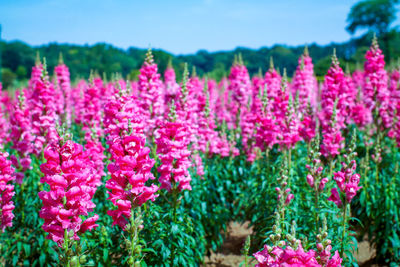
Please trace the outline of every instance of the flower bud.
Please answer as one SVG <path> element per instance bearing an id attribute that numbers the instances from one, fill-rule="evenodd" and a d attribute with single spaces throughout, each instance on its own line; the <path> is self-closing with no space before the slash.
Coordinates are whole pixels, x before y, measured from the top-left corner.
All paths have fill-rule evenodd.
<path id="1" fill-rule="evenodd" d="M 275 240 L 275 235 L 271 234 L 270 233 L 269 238 L 272 242 L 273 241 Z"/>
<path id="2" fill-rule="evenodd" d="M 308 174 L 306 178 L 307 178 L 307 183 L 311 186 L 309 187 L 314 187 L 314 179 L 312 175 Z"/>
<path id="3" fill-rule="evenodd" d="M 78 266 L 79 264 L 79 260 L 77 256 L 73 256 L 70 263 L 71 266 Z"/>
<path id="4" fill-rule="evenodd" d="M 70 238 L 74 237 L 74 231 L 71 229 L 72 230 L 68 231 L 68 237 L 70 237 Z"/>
<path id="5" fill-rule="evenodd" d="M 294 197 L 294 195 L 293 194 L 289 194 L 286 199 L 285 201 L 285 205 L 288 205 Z"/>
<path id="6" fill-rule="evenodd" d="M 84 255 L 80 257 L 80 262 L 81 264 L 85 264 L 87 259 L 86 260 L 86 255 Z"/>

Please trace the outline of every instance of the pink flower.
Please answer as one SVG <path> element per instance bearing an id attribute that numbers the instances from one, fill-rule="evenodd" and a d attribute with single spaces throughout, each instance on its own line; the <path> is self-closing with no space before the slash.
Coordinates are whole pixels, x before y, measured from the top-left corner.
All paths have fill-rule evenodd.
<path id="1" fill-rule="evenodd" d="M 314 250 L 310 250 L 307 252 L 305 252 L 300 244 L 296 250 L 290 247 L 286 247 L 285 249 L 278 247 L 270 247 L 265 245 L 263 250 L 253 254 L 257 261 L 256 267 L 277 267 L 282 266 L 305 267 L 321 267 L 316 258 L 316 254 Z M 336 260 L 340 265 L 332 265 L 337 267 L 341 265 L 335 254 L 335 256 L 330 262 L 334 264 Z"/>
<path id="2" fill-rule="evenodd" d="M 316 121 L 312 113 L 304 113 L 303 116 L 301 123 L 300 131 L 300 135 L 305 142 L 309 142 L 315 137 L 316 131 Z"/>
<path id="3" fill-rule="evenodd" d="M 309 187 L 314 187 L 314 179 L 312 175 L 308 174 L 306 178 L 307 179 L 307 183 L 311 186 Z"/>
<path id="4" fill-rule="evenodd" d="M 171 65 L 169 65 L 165 71 L 164 76 L 165 84 L 164 82 L 165 91 L 164 96 L 165 94 L 165 103 L 168 103 L 172 101 L 170 100 L 177 100 L 177 96 L 178 96 L 180 92 L 180 88 L 177 82 L 176 81 L 176 77 L 175 72 Z"/>
<path id="5" fill-rule="evenodd" d="M 351 201 L 357 193 L 358 190 L 362 188 L 358 186 L 360 179 L 360 174 L 354 173 L 356 169 L 356 163 L 354 159 L 348 164 L 342 162 L 342 167 L 340 171 L 335 173 L 333 178 L 336 182 L 340 190 L 345 193 L 346 197 L 346 203 L 350 203 Z M 334 201 L 338 206 L 339 200 L 341 205 L 341 200 L 338 192 L 336 188 L 332 188 L 332 196 L 327 200 Z M 334 193 L 333 191 L 337 191 Z"/>
<path id="6" fill-rule="evenodd" d="M 326 266 L 327 267 L 340 267 L 342 262 L 342 259 L 341 259 L 339 254 L 338 251 L 335 251 L 335 253 L 333 257 L 329 260 Z"/>
<path id="7" fill-rule="evenodd" d="M 322 189 L 324 189 L 327 182 L 328 182 L 328 178 L 324 178 L 322 179 L 321 180 L 319 186 L 319 190 L 322 191 L 324 190 Z"/>
<path id="8" fill-rule="evenodd" d="M 318 90 L 318 84 L 314 75 L 312 59 L 308 54 L 308 50 L 305 50 L 303 55 L 299 59 L 297 68 L 295 74 L 293 78 L 292 88 L 292 92 L 294 96 L 299 95 L 300 112 L 304 114 L 306 109 L 309 102 L 314 108 L 316 106 Z"/>
<path id="9" fill-rule="evenodd" d="M 31 85 L 32 87 L 30 93 L 27 97 L 29 111 L 31 115 L 32 128 L 32 132 L 35 137 L 34 144 L 34 153 L 39 156 L 46 145 L 57 141 L 58 136 L 55 127 L 55 123 L 58 118 L 56 114 L 56 107 L 55 92 L 52 83 L 50 83 L 47 73 L 46 66 L 38 65 L 40 66 L 35 66 L 32 72 Z M 38 69 L 42 70 L 40 77 L 36 77 L 37 73 L 36 73 Z"/>
<path id="10" fill-rule="evenodd" d="M 345 186 L 346 180 L 345 173 L 341 171 L 334 173 L 334 178 L 333 178 L 336 182 L 340 190 L 345 190 Z"/>
<path id="11" fill-rule="evenodd" d="M 140 110 L 133 98 L 124 94 L 124 91 L 109 98 L 105 106 L 105 114 L 104 123 L 106 130 L 108 143 L 111 156 L 110 163 L 107 168 L 112 177 L 106 183 L 106 188 L 109 189 L 109 200 L 118 208 L 115 210 L 111 210 L 107 212 L 114 220 L 113 225 L 117 224 L 124 229 L 130 218 L 132 209 L 143 205 L 146 201 L 150 200 L 154 201 L 157 196 L 155 193 L 159 188 L 155 185 L 148 186 L 144 184 L 150 179 L 154 179 L 151 169 L 154 164 L 154 160 L 149 157 L 150 149 L 145 146 L 146 140 L 144 133 L 144 126 Z"/>
<path id="12" fill-rule="evenodd" d="M 90 180 L 88 178 L 88 184 L 93 187 L 96 188 L 102 184 L 101 178 L 106 175 L 104 171 L 104 164 L 103 160 L 105 159 L 104 151 L 104 147 L 103 147 L 101 142 L 99 141 L 97 136 L 91 135 L 87 133 L 85 137 L 86 141 L 84 148 L 85 149 L 84 154 L 88 161 L 92 166 L 93 170 L 93 174 Z"/>
<path id="13" fill-rule="evenodd" d="M 23 174 L 26 170 L 31 168 L 30 163 L 31 165 L 30 153 L 34 152 L 33 151 L 33 143 L 34 137 L 31 133 L 32 129 L 30 118 L 30 114 L 29 110 L 26 105 L 23 93 L 19 94 L 19 91 L 16 91 L 16 97 L 18 100 L 13 107 L 13 111 L 10 115 L 10 119 L 11 129 L 10 138 L 13 144 L 12 148 L 18 152 L 18 156 L 19 160 L 15 156 L 11 158 L 13 164 L 17 169 L 19 175 L 17 175 L 17 182 L 20 183 L 22 182 Z"/>
<path id="14" fill-rule="evenodd" d="M 101 99 L 102 93 L 98 83 L 95 82 L 95 80 L 92 80 L 83 93 L 83 115 L 82 119 L 83 129 L 86 132 L 90 132 L 90 129 L 95 129 L 96 133 L 100 130 L 98 126 L 101 125 L 102 117 L 102 106 Z"/>
<path id="15" fill-rule="evenodd" d="M 285 205 L 286 205 L 290 204 L 291 200 L 295 197 L 294 196 L 293 194 L 289 194 L 286 199 L 285 201 Z"/>
<path id="16" fill-rule="evenodd" d="M 11 161 L 7 159 L 9 153 L 0 152 L 0 227 L 3 233 L 6 227 L 11 227 L 14 216 L 12 212 L 15 206 L 11 198 L 15 195 L 14 187 L 11 181 L 15 180 L 14 169 L 11 165 Z"/>
<path id="17" fill-rule="evenodd" d="M 351 116 L 356 124 L 360 126 L 364 126 L 371 122 L 372 120 L 372 114 L 370 110 L 366 107 L 364 103 L 358 103 L 354 105 L 351 110 Z"/>
<path id="18" fill-rule="evenodd" d="M 352 199 L 356 196 L 358 190 L 362 188 L 358 186 L 358 183 L 354 183 L 350 182 L 351 183 L 347 183 L 346 186 L 345 190 L 346 198 L 347 202 L 350 203 Z"/>
<path id="19" fill-rule="evenodd" d="M 321 146 L 321 153 L 326 157 L 333 157 L 333 158 L 340 154 L 340 150 L 344 148 L 344 142 L 345 138 L 342 136 L 341 131 L 337 129 L 332 127 L 328 127 L 324 133 L 323 136 L 323 142 Z"/>
<path id="20" fill-rule="evenodd" d="M 73 231 L 73 239 L 79 240 L 78 233 L 98 227 L 94 223 L 98 217 L 97 215 L 87 218 L 88 222 L 82 220 L 82 216 L 89 216 L 89 212 L 93 211 L 95 205 L 92 201 L 92 197 L 96 189 L 88 183 L 92 178 L 93 172 L 92 165 L 87 160 L 83 152 L 82 146 L 69 140 L 64 144 L 52 143 L 45 149 L 44 154 L 46 162 L 41 165 L 41 170 L 44 174 L 40 183 L 47 183 L 50 187 L 50 191 L 42 191 L 38 193 L 39 197 L 42 201 L 43 205 L 39 213 L 40 217 L 44 219 L 44 223 L 42 227 L 48 234 L 46 238 L 54 240 L 61 248 L 64 241 L 64 231 Z"/>
<path id="21" fill-rule="evenodd" d="M 249 75 L 247 69 L 243 64 L 239 58 L 239 62 L 234 62 L 229 77 L 229 83 L 228 91 L 232 92 L 232 99 L 233 99 L 231 112 L 235 114 L 239 111 L 240 107 L 244 107 L 248 104 L 248 100 L 252 97 L 251 93 L 251 84 Z"/>
<path id="22" fill-rule="evenodd" d="M 333 202 L 339 207 L 343 206 L 342 205 L 342 202 L 337 188 L 332 188 L 331 191 L 331 195 L 328 199 L 328 201 L 332 201 Z"/>
<path id="23" fill-rule="evenodd" d="M 161 127 L 156 134 L 157 153 L 161 162 L 161 166 L 157 169 L 160 174 L 159 181 L 161 184 L 161 188 L 164 188 L 170 191 L 176 183 L 178 191 L 186 190 L 184 189 L 191 190 L 190 182 L 191 178 L 188 170 L 191 166 L 191 162 L 189 158 L 190 154 L 191 154 L 188 148 L 190 134 L 186 125 L 179 121 L 168 121 L 163 123 Z"/>
<path id="24" fill-rule="evenodd" d="M 55 67 L 54 72 L 57 78 L 57 83 L 59 84 L 60 94 L 60 98 L 64 101 L 60 101 L 61 107 L 60 114 L 63 118 L 69 127 L 71 123 L 72 110 L 71 95 L 71 90 L 70 75 L 68 67 L 64 64 L 63 65 L 62 60 L 59 65 Z"/>
<path id="25" fill-rule="evenodd" d="M 202 178 L 203 178 L 204 174 L 205 174 L 204 171 L 204 165 L 201 157 L 197 152 L 194 156 L 194 160 L 196 168 L 196 174 Z"/>
<path id="26" fill-rule="evenodd" d="M 380 49 L 376 38 L 373 38 L 372 44 L 370 48 L 366 53 L 365 57 L 366 61 L 364 65 L 364 71 L 365 69 L 364 77 L 365 81 L 363 89 L 363 98 L 365 105 L 371 112 L 378 108 L 380 117 L 381 116 L 384 127 L 388 128 L 391 126 L 392 120 L 391 114 L 388 113 L 388 108 L 390 105 L 390 94 L 388 88 L 388 76 L 385 67 L 384 55 Z"/>
<path id="27" fill-rule="evenodd" d="M 118 208 L 115 210 L 111 210 L 107 212 L 114 220 L 113 225 L 117 224 L 124 229 L 131 215 L 131 210 L 142 205 L 149 200 L 154 201 L 157 196 L 155 193 L 158 189 L 157 185 L 146 186 L 147 179 L 154 179 L 151 170 L 155 161 L 149 158 L 150 149 L 145 146 L 145 140 L 144 135 L 137 135 L 132 135 L 116 137 L 109 141 L 111 158 L 112 163 L 108 164 L 108 170 L 112 176 L 106 183 L 106 188 L 109 189 L 109 200 Z"/>
<path id="28" fill-rule="evenodd" d="M 281 93 L 281 82 L 282 78 L 280 74 L 276 71 L 273 65 L 272 58 L 271 59 L 270 66 L 269 70 L 265 73 L 264 79 L 265 85 L 267 89 L 267 94 L 270 99 L 272 106 L 276 107 L 275 106 L 275 100 Z"/>
<path id="29" fill-rule="evenodd" d="M 145 131 L 150 131 L 149 133 L 153 131 L 152 127 L 154 127 L 154 123 L 151 122 L 162 116 L 164 111 L 164 106 L 163 85 L 160 79 L 160 74 L 157 73 L 158 69 L 156 64 L 154 62 L 153 57 L 150 48 L 146 55 L 146 59 L 143 65 L 140 70 L 139 81 L 139 98 L 141 107 L 147 119 L 150 120 L 149 127 L 151 127 Z"/>

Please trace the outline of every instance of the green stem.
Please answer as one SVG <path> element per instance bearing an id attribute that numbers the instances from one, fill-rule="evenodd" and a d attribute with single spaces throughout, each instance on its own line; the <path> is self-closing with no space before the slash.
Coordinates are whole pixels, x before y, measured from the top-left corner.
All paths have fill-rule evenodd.
<path id="1" fill-rule="evenodd" d="M 344 252 L 345 240 L 346 232 L 347 216 L 347 201 L 345 201 L 344 205 L 343 222 L 342 242 L 341 246 L 341 250 L 340 255 L 343 260 Z"/>
<path id="2" fill-rule="evenodd" d="M 334 165 L 334 159 L 330 157 L 330 167 L 329 178 L 332 177 Z"/>
<path id="3" fill-rule="evenodd" d="M 315 185 L 315 214 L 314 212 L 315 221 L 316 235 L 318 234 L 319 228 L 319 205 L 318 207 L 319 199 L 319 194 L 317 185 Z"/>
<path id="4" fill-rule="evenodd" d="M 68 231 L 66 228 L 64 231 L 64 248 L 65 252 L 66 266 L 69 267 L 70 267 L 71 263 L 70 265 L 70 256 L 68 254 L 69 244 Z"/>
<path id="5" fill-rule="evenodd" d="M 138 256 L 137 253 L 135 251 L 137 246 L 139 242 L 138 233 L 138 228 L 139 226 L 135 219 L 135 215 L 133 207 L 131 210 L 131 216 L 130 221 L 132 229 L 131 230 L 131 246 L 130 250 L 131 258 L 130 265 L 131 267 L 135 266 L 136 263 L 139 258 L 140 260 L 140 253 Z M 138 217 L 140 217 L 140 208 L 138 208 Z"/>
<path id="6" fill-rule="evenodd" d="M 172 191 L 173 197 L 173 203 L 172 201 L 173 209 L 173 225 L 176 225 L 177 217 L 177 200 L 178 194 L 177 187 L 176 183 L 173 183 L 173 193 Z M 174 260 L 176 251 L 175 251 L 176 249 L 174 245 L 174 242 L 175 240 L 171 240 L 171 266 L 174 266 Z M 174 239 L 174 235 L 173 238 Z"/>
<path id="7" fill-rule="evenodd" d="M 291 151 L 293 150 L 289 149 L 288 156 L 288 175 L 290 179 L 291 177 Z"/>

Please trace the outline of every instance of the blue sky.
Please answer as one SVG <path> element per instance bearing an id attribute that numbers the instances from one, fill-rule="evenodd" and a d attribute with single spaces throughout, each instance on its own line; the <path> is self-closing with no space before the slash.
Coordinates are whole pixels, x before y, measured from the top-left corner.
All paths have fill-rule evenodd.
<path id="1" fill-rule="evenodd" d="M 345 30 L 347 14 L 356 0 L 195 0 L 144 0 L 140 1 L 132 0 L 0 0 L 0 22 L 3 28 L 2 38 L 6 40 L 21 40 L 33 45 L 38 45 L 50 42 L 81 44 L 93 44 L 99 42 L 106 42 L 122 48 L 127 48 L 131 46 L 146 48 L 150 45 L 154 48 L 161 48 L 176 54 L 193 53 L 201 49 L 212 51 L 229 50 L 239 46 L 254 48 L 276 44 L 284 44 L 295 45 L 315 42 L 323 44 L 348 40 L 350 36 Z"/>

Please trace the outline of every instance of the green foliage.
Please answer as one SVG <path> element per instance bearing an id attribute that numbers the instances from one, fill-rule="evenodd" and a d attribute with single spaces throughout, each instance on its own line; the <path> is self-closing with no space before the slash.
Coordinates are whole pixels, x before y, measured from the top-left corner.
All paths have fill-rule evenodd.
<path id="1" fill-rule="evenodd" d="M 3 67 L 6 72 L 3 81 L 5 88 L 12 86 L 15 79 L 27 79 L 34 64 L 37 51 L 43 57 L 47 58 L 48 69 L 51 70 L 58 64 L 59 54 L 62 53 L 65 63 L 69 67 L 72 79 L 83 78 L 88 78 L 91 70 L 94 70 L 109 77 L 116 73 L 120 73 L 124 78 L 137 79 L 140 68 L 145 58 L 146 49 L 131 48 L 123 50 L 108 44 L 101 43 L 90 46 L 83 46 L 53 43 L 37 47 L 32 47 L 19 41 L 9 42 L 0 41 L 0 49 L 2 53 L 2 61 Z M 293 74 L 298 64 L 298 59 L 303 52 L 304 46 L 293 47 L 282 45 L 276 45 L 270 48 L 264 47 L 257 50 L 239 47 L 232 51 L 222 52 L 209 52 L 202 50 L 194 54 L 176 56 L 161 50 L 153 50 L 153 54 L 159 69 L 160 74 L 164 72 L 170 59 L 180 81 L 185 62 L 189 63 L 189 70 L 195 65 L 198 76 L 206 75 L 218 81 L 229 73 L 235 55 L 241 54 L 251 75 L 256 75 L 260 69 L 264 72 L 268 70 L 270 57 L 273 57 L 276 68 L 282 70 L 286 67 L 289 77 Z M 308 49 L 315 65 L 315 72 L 318 77 L 325 75 L 329 65 L 332 52 L 335 47 L 337 55 L 342 62 L 349 62 L 351 71 L 355 70 L 356 64 L 364 62 L 364 51 L 370 44 L 372 34 L 368 33 L 363 36 L 344 43 L 334 43 L 324 46 L 320 46 L 316 44 L 309 44 Z M 400 55 L 400 34 L 394 29 L 382 35 L 380 45 L 387 56 L 388 62 L 396 60 Z"/>
<path id="2" fill-rule="evenodd" d="M 354 214 L 364 225 L 359 235 L 367 234 L 370 241 L 377 250 L 377 261 L 383 264 L 400 264 L 400 244 L 399 240 L 400 230 L 399 218 L 400 220 L 399 199 L 400 195 L 398 189 L 400 184 L 399 167 L 400 154 L 393 141 L 386 137 L 383 144 L 384 152 L 382 155 L 382 162 L 376 164 L 371 158 L 372 153 L 376 153 L 372 147 L 367 147 L 362 143 L 359 144 L 359 154 L 362 155 L 361 162 L 363 176 L 361 181 L 363 188 L 353 205 Z M 364 133 L 363 138 L 368 137 Z"/>
<path id="3" fill-rule="evenodd" d="M 380 35 L 381 35 L 387 32 L 391 23 L 395 20 L 397 10 L 395 6 L 398 2 L 398 0 L 365 0 L 357 3 L 352 7 L 347 19 L 348 25 L 345 29 L 353 35 L 358 29 L 368 29 L 373 31 Z"/>
<path id="4" fill-rule="evenodd" d="M 14 84 L 15 81 L 17 77 L 17 75 L 11 71 L 11 70 L 7 68 L 2 68 L 1 71 L 2 83 L 4 88 L 7 88 Z"/>

